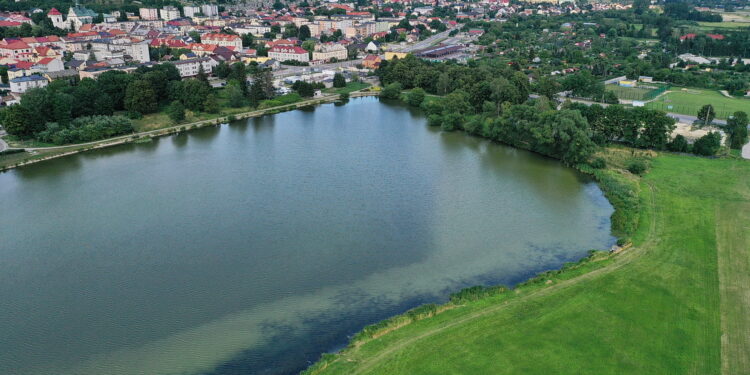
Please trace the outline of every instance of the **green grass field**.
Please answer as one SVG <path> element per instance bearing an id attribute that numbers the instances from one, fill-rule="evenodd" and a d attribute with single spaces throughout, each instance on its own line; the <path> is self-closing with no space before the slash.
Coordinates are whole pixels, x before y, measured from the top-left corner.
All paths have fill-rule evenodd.
<path id="1" fill-rule="evenodd" d="M 361 90 L 371 86 L 369 84 L 361 82 L 348 82 L 346 86 L 342 88 L 329 88 L 324 90 L 324 92 L 331 93 L 344 94 L 344 93 L 348 94 L 352 92 Z"/>
<path id="2" fill-rule="evenodd" d="M 750 114 L 750 99 L 740 98 L 735 97 L 731 98 L 726 97 L 717 91 L 702 89 L 688 89 L 672 88 L 669 93 L 661 96 L 654 101 L 647 103 L 647 107 L 664 111 L 689 115 L 696 116 L 699 109 L 706 104 L 712 104 L 717 112 L 716 118 L 725 119 L 736 111 L 744 111 Z"/>
<path id="3" fill-rule="evenodd" d="M 652 170 L 640 180 L 642 204 L 640 226 L 633 238 L 634 247 L 585 266 L 588 272 L 559 279 L 551 278 L 547 285 L 469 303 L 409 324 L 350 348 L 310 369 L 313 374 L 698 374 L 750 374 L 750 207 L 750 162 L 736 158 L 710 159 L 689 156 L 661 155 L 652 161 Z"/>
<path id="4" fill-rule="evenodd" d="M 651 88 L 637 87 L 626 87 L 620 86 L 616 84 L 609 84 L 604 86 L 607 91 L 611 91 L 615 93 L 619 99 L 632 100 L 646 100 L 647 94 L 655 90 Z"/>
<path id="5" fill-rule="evenodd" d="M 750 27 L 750 23 L 744 22 L 729 22 L 723 21 L 725 22 L 698 22 L 699 25 L 705 30 L 709 31 L 713 29 L 731 29 L 746 28 Z"/>

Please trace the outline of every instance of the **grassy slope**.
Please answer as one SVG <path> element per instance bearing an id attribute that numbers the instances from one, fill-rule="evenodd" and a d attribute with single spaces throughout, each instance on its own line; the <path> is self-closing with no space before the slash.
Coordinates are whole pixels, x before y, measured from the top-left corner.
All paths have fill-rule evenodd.
<path id="1" fill-rule="evenodd" d="M 646 107 L 663 110 L 669 112 L 678 113 L 696 116 L 699 109 L 706 104 L 712 104 L 717 112 L 717 118 L 725 118 L 736 111 L 741 111 L 750 112 L 750 99 L 738 98 L 729 98 L 714 90 L 696 89 L 691 88 L 686 91 L 673 92 L 663 95 L 653 102 L 648 103 Z M 672 105 L 674 108 L 668 109 L 667 105 Z M 676 87 L 671 90 L 681 90 Z"/>
<path id="2" fill-rule="evenodd" d="M 411 324 L 349 350 L 334 360 L 320 373 L 327 374 L 504 374 L 719 374 L 724 363 L 725 374 L 750 373 L 748 344 L 750 271 L 747 221 L 750 217 L 750 162 L 736 159 L 713 160 L 694 157 L 662 155 L 653 162 L 653 170 L 641 181 L 644 206 L 638 232 L 634 237 L 635 247 L 607 260 L 604 266 L 570 280 L 556 281 L 547 287 L 526 292 L 515 298 L 489 299 L 469 304 Z M 743 209 L 746 220 L 737 217 L 737 211 Z M 723 323 L 726 334 L 723 345 L 721 337 Z M 721 250 L 717 254 L 717 234 Z"/>

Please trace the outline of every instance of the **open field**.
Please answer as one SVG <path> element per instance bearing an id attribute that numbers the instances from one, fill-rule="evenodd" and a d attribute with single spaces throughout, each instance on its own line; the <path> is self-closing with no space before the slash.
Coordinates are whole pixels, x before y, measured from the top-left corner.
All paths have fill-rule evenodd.
<path id="1" fill-rule="evenodd" d="M 352 92 L 361 90 L 371 86 L 369 84 L 361 82 L 348 82 L 346 86 L 341 88 L 329 88 L 322 91 L 329 93 L 344 94 L 344 93 L 348 94 Z"/>
<path id="2" fill-rule="evenodd" d="M 750 370 L 748 330 L 750 326 L 749 276 L 750 162 L 735 158 L 711 159 L 664 154 L 653 160 L 652 169 L 640 182 L 642 204 L 640 225 L 633 239 L 635 247 L 583 266 L 588 272 L 577 272 L 559 279 L 552 277 L 547 285 L 467 303 L 428 318 L 414 322 L 345 350 L 341 355 L 330 357 L 309 372 L 316 374 L 700 374 L 749 374 Z"/>
<path id="3" fill-rule="evenodd" d="M 669 93 L 661 96 L 651 102 L 647 103 L 647 107 L 662 110 L 666 112 L 678 113 L 695 116 L 700 108 L 706 104 L 712 104 L 717 113 L 716 118 L 725 119 L 736 111 L 744 111 L 750 114 L 750 99 L 742 98 L 727 98 L 717 91 L 704 89 L 688 89 L 672 88 Z"/>
<path id="4" fill-rule="evenodd" d="M 750 22 L 730 22 L 725 21 L 721 22 L 698 22 L 701 27 L 705 30 L 709 30 L 720 28 L 727 29 L 731 29 L 746 28 L 750 27 Z"/>

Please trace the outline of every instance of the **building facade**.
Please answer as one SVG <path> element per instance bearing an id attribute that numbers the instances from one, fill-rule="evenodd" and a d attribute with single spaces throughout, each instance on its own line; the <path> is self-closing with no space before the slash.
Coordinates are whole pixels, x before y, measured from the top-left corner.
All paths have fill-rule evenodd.
<path id="1" fill-rule="evenodd" d="M 139 8 L 139 15 L 141 19 L 146 20 L 158 20 L 159 18 L 159 13 L 157 9 L 155 8 Z"/>
<path id="2" fill-rule="evenodd" d="M 308 51 L 296 46 L 281 45 L 272 47 L 268 52 L 268 57 L 276 60 L 281 62 L 290 60 L 294 61 L 305 62 L 310 62 Z"/>
<path id="3" fill-rule="evenodd" d="M 230 48 L 230 47 L 237 51 L 242 49 L 242 40 L 239 36 L 235 35 L 212 33 L 201 35 L 201 42 L 204 44 L 208 44 L 217 45 Z"/>

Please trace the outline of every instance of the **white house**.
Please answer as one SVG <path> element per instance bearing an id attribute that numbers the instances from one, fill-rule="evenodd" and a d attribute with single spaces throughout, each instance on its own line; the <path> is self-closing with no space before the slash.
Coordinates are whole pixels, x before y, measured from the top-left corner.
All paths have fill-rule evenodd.
<path id="1" fill-rule="evenodd" d="M 184 6 L 183 9 L 185 17 L 189 17 L 191 18 L 195 16 L 197 14 L 201 13 L 201 8 L 197 6 Z"/>
<path id="2" fill-rule="evenodd" d="M 14 93 L 22 94 L 32 88 L 40 87 L 44 87 L 48 85 L 48 80 L 43 77 L 39 75 L 33 74 L 35 75 L 26 76 L 17 78 L 10 80 L 10 84 L 11 92 Z"/>

